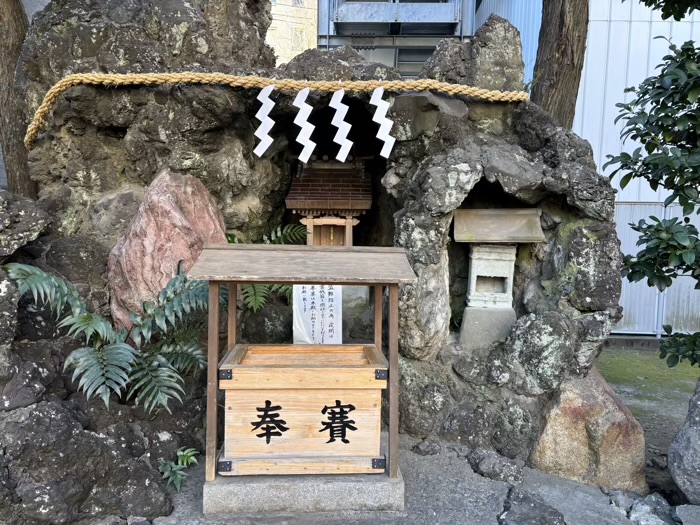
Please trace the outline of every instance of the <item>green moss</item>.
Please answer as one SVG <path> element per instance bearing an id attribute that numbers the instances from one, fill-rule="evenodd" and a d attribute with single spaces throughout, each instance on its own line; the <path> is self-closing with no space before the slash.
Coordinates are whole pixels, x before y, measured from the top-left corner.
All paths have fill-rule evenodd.
<path id="1" fill-rule="evenodd" d="M 700 373 L 700 369 L 683 363 L 672 369 L 667 367 L 665 362 L 658 358 L 658 353 L 652 350 L 626 349 L 605 350 L 596 361 L 597 367 L 608 383 L 614 387 L 617 392 L 622 393 L 625 403 L 633 414 L 641 420 L 653 415 L 662 414 L 670 410 L 684 412 L 687 408 L 688 399 L 695 389 Z"/>

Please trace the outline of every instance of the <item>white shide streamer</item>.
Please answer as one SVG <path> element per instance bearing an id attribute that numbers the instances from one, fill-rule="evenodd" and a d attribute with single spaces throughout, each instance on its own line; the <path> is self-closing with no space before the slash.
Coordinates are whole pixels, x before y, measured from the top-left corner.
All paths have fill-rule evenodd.
<path id="1" fill-rule="evenodd" d="M 340 90 L 334 93 L 329 104 L 335 111 L 332 121 L 332 125 L 338 128 L 333 141 L 341 146 L 336 158 L 341 162 L 345 162 L 348 155 L 353 144 L 347 137 L 352 126 L 345 120 L 349 107 L 341 102 L 346 91 Z"/>
<path id="2" fill-rule="evenodd" d="M 313 108 L 310 105 L 305 103 L 309 93 L 309 88 L 305 88 L 298 93 L 293 103 L 299 110 L 293 122 L 301 128 L 296 140 L 303 145 L 303 149 L 299 157 L 302 163 L 307 163 L 317 144 L 310 140 L 310 138 L 314 130 L 314 126 L 307 121 Z"/>
<path id="3" fill-rule="evenodd" d="M 257 97 L 262 104 L 255 117 L 262 122 L 253 134 L 260 139 L 260 142 L 253 152 L 260 158 L 274 141 L 269 133 L 274 125 L 274 121 L 268 117 L 275 104 L 269 97 L 275 86 L 269 85 L 262 89 Z"/>
<path id="4" fill-rule="evenodd" d="M 381 125 L 376 137 L 383 141 L 384 145 L 380 153 L 381 156 L 388 158 L 393 148 L 396 139 L 390 135 L 391 130 L 393 123 L 390 119 L 386 118 L 390 106 L 389 102 L 383 100 L 384 88 L 380 86 L 373 91 L 370 101 L 370 103 L 378 108 L 373 117 L 373 121 Z"/>

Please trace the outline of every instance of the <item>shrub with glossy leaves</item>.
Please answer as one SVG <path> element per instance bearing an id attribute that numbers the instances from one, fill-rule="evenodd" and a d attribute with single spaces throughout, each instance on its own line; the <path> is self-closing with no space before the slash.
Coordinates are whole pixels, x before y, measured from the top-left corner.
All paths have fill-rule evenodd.
<path id="1" fill-rule="evenodd" d="M 635 96 L 630 102 L 619 104 L 620 113 L 616 121 L 623 120 L 622 139 L 637 141 L 640 145 L 631 153 L 623 152 L 615 156 L 610 155 L 608 164 L 615 167 L 611 176 L 621 175 L 620 184 L 623 189 L 633 178 L 645 179 L 653 190 L 661 188 L 669 192 L 663 206 L 668 207 L 677 202 L 682 212 L 682 216 L 665 219 L 654 217 L 629 225 L 640 234 L 637 244 L 641 250 L 635 255 L 626 255 L 622 274 L 634 283 L 646 279 L 648 286 L 654 286 L 662 291 L 672 285 L 674 279 L 683 275 L 692 277 L 700 284 L 700 243 L 697 229 L 690 218 L 700 211 L 700 50 L 690 41 L 680 46 L 670 45 L 670 52 L 658 67 L 659 73 L 644 80 L 638 87 L 627 89 Z M 700 334 L 673 334 L 671 326 L 664 326 L 667 336 L 661 343 L 661 356 L 671 368 L 686 360 L 692 365 L 700 364 Z M 665 4 L 664 16 L 668 17 L 673 12 L 673 2 L 651 0 L 646 4 Z"/>
<path id="2" fill-rule="evenodd" d="M 691 40 L 679 47 L 670 45 L 671 54 L 665 56 L 658 75 L 647 78 L 637 87 L 626 90 L 635 94 L 635 98 L 628 103 L 616 104 L 621 109 L 616 121 L 624 120 L 621 138 L 637 140 L 642 145 L 630 153 L 624 152 L 616 156 L 608 156 L 609 161 L 605 164 L 617 166 L 611 175 L 623 174 L 620 184 L 623 189 L 632 178 L 644 178 L 654 191 L 662 187 L 670 192 L 665 205 L 678 201 L 685 215 L 690 215 L 700 203 L 698 188 L 700 184 L 700 150 L 698 142 L 700 127 L 700 48 L 696 48 Z"/>
<path id="3" fill-rule="evenodd" d="M 672 17 L 678 21 L 682 20 L 687 14 L 691 14 L 695 10 L 700 10 L 700 1 L 696 0 L 639 0 L 646 6 L 656 10 L 660 10 L 662 18 L 665 20 Z"/>

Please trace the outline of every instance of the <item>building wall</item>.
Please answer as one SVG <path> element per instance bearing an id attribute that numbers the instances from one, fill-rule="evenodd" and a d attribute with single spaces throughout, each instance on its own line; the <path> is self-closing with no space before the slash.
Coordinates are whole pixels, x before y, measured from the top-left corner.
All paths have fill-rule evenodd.
<path id="1" fill-rule="evenodd" d="M 317 37 L 317 22 L 318 0 L 272 0 L 272 23 L 268 30 L 267 37 L 267 43 L 273 47 L 277 56 L 277 64 L 286 63 L 295 56 L 308 49 L 316 47 Z"/>
<path id="2" fill-rule="evenodd" d="M 656 67 L 668 51 L 668 41 L 654 38 L 662 35 L 677 44 L 700 38 L 700 16 L 696 13 L 682 21 L 663 21 L 658 12 L 645 7 L 638 2 L 613 0 L 590 0 L 589 31 L 586 57 L 578 99 L 573 130 L 591 143 L 599 169 L 605 175 L 610 174 L 611 168 L 603 169 L 607 155 L 633 150 L 638 146 L 633 142 L 621 143 L 620 136 L 621 124 L 613 123 L 619 111 L 614 104 L 630 100 L 631 95 L 623 93 L 625 88 L 636 85 L 656 72 Z M 681 277 L 663 294 L 645 284 L 624 282 L 621 302 L 626 314 L 615 330 L 620 333 L 662 334 L 662 324 L 671 324 L 676 330 L 691 331 L 700 330 L 700 292 L 694 290 L 695 281 L 689 277 Z M 616 210 L 617 227 L 624 254 L 635 254 L 638 250 L 636 243 L 639 235 L 628 226 L 652 215 L 663 219 L 681 215 L 677 205 L 664 209 L 662 203 L 666 196 L 665 190 L 652 191 L 646 181 L 634 180 L 623 190 L 619 189 L 619 177 L 612 181 L 618 191 Z"/>

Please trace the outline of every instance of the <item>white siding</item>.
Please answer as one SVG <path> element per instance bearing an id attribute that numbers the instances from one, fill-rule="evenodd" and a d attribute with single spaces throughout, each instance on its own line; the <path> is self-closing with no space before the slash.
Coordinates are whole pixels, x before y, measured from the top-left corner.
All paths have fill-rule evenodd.
<path id="1" fill-rule="evenodd" d="M 659 14 L 634 1 L 606 0 L 590 0 L 590 12 L 588 44 L 573 129 L 578 134 L 590 142 L 601 173 L 607 174 L 612 170 L 603 168 L 607 155 L 636 149 L 637 145 L 633 142 L 621 143 L 619 136 L 621 125 L 613 123 L 619 111 L 614 104 L 629 100 L 631 95 L 623 93 L 626 87 L 633 86 L 655 73 L 655 68 L 668 51 L 668 42 L 653 37 L 663 36 L 678 44 L 700 35 L 700 16 L 696 13 L 682 21 L 662 21 Z M 680 278 L 662 295 L 644 282 L 632 284 L 624 282 L 621 303 L 624 309 L 624 318 L 616 328 L 615 332 L 660 334 L 662 324 L 672 324 L 676 330 L 700 330 L 700 293 L 693 290 L 694 282 L 691 278 Z M 619 190 L 618 179 L 612 182 L 618 190 L 616 214 L 617 227 L 624 253 L 637 253 L 637 234 L 627 224 L 649 216 L 670 217 L 677 211 L 673 208 L 665 210 L 661 205 L 667 193 L 663 190 L 653 191 L 645 181 L 634 180 L 623 190 Z"/>
<path id="2" fill-rule="evenodd" d="M 615 328 L 615 333 L 631 333 L 653 335 L 657 334 L 660 328 L 659 315 L 662 308 L 662 295 L 654 288 L 647 286 L 645 282 L 637 283 L 631 283 L 624 279 L 622 283 L 622 292 L 621 303 L 624 310 L 623 319 Z M 639 234 L 629 227 L 630 222 L 637 222 L 641 218 L 645 218 L 654 215 L 659 217 L 663 216 L 663 206 L 659 204 L 631 203 L 621 203 L 616 206 L 615 220 L 616 219 L 618 235 L 620 239 L 622 252 L 626 254 L 635 254 L 640 250 L 636 245 Z"/>

